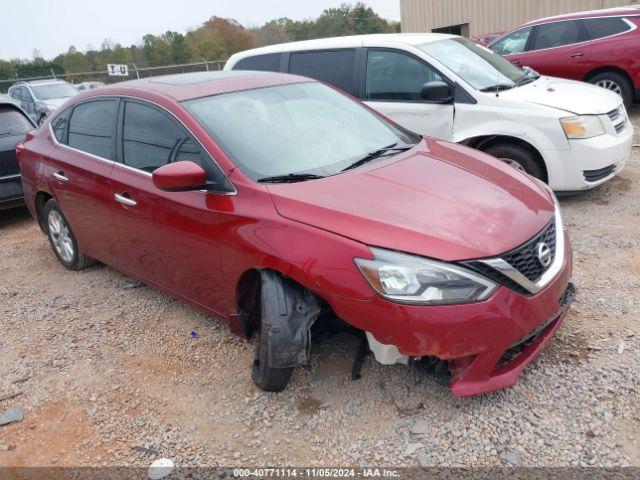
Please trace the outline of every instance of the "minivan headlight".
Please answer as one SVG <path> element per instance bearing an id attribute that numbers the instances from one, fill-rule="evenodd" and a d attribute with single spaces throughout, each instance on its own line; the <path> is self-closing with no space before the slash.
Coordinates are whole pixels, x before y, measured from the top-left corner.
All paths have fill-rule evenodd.
<path id="1" fill-rule="evenodd" d="M 496 284 L 480 275 L 459 266 L 412 255 L 376 248 L 371 248 L 374 260 L 356 258 L 355 262 L 362 274 L 370 285 L 383 297 L 396 302 L 401 303 L 432 305 L 441 305 L 476 302 L 487 299 L 496 289 Z"/>
<path id="2" fill-rule="evenodd" d="M 577 116 L 561 118 L 560 121 L 565 134 L 568 139 L 585 139 L 601 135 L 605 133 L 604 127 L 599 117 L 595 115 L 585 115 L 581 116 Z"/>

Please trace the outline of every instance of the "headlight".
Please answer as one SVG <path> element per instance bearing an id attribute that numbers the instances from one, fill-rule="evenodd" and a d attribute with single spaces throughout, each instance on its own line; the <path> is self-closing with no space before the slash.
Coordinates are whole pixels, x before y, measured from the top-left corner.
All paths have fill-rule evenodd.
<path id="1" fill-rule="evenodd" d="M 416 256 L 375 248 L 370 248 L 375 258 L 371 260 L 356 258 L 355 262 L 368 283 L 382 296 L 390 300 L 400 303 L 440 305 L 475 302 L 487 299 L 496 288 L 496 284 L 477 274 L 461 267 Z"/>
<path id="2" fill-rule="evenodd" d="M 565 134 L 570 139 L 584 139 L 594 137 L 605 133 L 604 127 L 598 116 L 594 115 L 586 115 L 582 116 L 568 117 L 560 119 L 561 124 Z"/>

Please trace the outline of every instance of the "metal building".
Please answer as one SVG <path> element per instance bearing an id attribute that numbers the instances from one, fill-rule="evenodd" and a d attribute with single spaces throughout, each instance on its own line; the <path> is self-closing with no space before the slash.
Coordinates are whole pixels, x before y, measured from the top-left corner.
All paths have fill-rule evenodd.
<path id="1" fill-rule="evenodd" d="M 400 0 L 401 14 L 401 27 L 403 32 L 428 32 L 451 33 L 466 36 L 507 31 L 525 22 L 549 16 L 580 11 L 625 6 L 638 3 L 638 0 Z"/>

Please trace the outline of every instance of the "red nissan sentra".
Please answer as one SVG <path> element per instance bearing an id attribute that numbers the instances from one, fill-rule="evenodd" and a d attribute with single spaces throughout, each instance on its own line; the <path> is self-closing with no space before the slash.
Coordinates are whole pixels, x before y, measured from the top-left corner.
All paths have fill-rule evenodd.
<path id="1" fill-rule="evenodd" d="M 274 73 L 235 71 L 178 75 L 133 81 L 84 93 L 72 99 L 18 147 L 26 202 L 63 266 L 75 271 L 101 261 L 191 304 L 212 316 L 224 318 L 237 333 L 259 332 L 251 376 L 261 389 L 276 391 L 285 388 L 295 367 L 307 361 L 312 340 L 310 328 L 328 312 L 363 332 L 376 359 L 383 364 L 408 363 L 422 357 L 447 361 L 452 374 L 451 389 L 456 396 L 467 396 L 510 386 L 547 343 L 563 319 L 573 298 L 571 250 L 554 194 L 540 182 L 487 155 L 456 144 L 415 135 L 332 88 L 306 78 Z"/>

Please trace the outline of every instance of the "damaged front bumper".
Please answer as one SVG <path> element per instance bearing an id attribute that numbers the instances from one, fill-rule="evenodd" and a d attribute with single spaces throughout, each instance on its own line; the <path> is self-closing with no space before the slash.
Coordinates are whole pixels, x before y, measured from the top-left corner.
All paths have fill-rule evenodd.
<path id="1" fill-rule="evenodd" d="M 327 299 L 337 316 L 359 329 L 367 332 L 371 350 L 382 363 L 407 363 L 409 357 L 434 357 L 448 362 L 452 375 L 451 389 L 455 396 L 468 396 L 493 391 L 513 385 L 526 366 L 541 352 L 563 320 L 574 296 L 574 288 L 570 285 L 572 257 L 568 240 L 565 245 L 565 256 L 563 265 L 556 277 L 542 290 L 533 296 L 523 296 L 502 285 L 488 300 L 469 304 L 434 306 L 398 305 L 377 296 L 366 302 L 332 295 Z"/>

